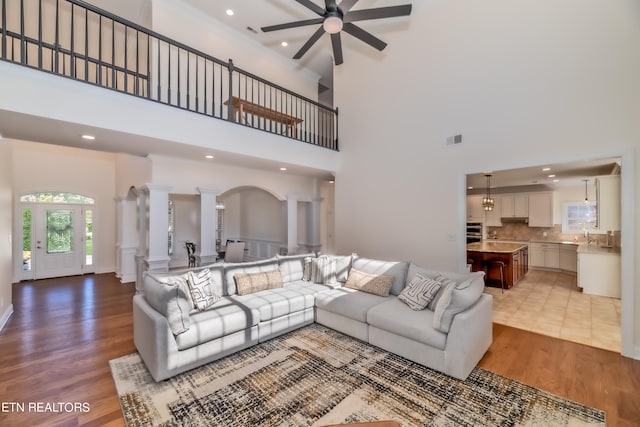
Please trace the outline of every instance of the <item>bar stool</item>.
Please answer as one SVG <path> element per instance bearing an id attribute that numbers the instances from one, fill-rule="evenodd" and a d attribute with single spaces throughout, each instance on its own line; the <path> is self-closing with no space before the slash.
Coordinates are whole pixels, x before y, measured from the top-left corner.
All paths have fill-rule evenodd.
<path id="1" fill-rule="evenodd" d="M 485 260 L 482 264 L 487 278 L 488 278 L 490 269 L 491 267 L 495 267 L 499 268 L 500 276 L 501 292 L 504 293 L 505 285 L 504 269 L 506 266 L 505 262 L 497 260 Z"/>

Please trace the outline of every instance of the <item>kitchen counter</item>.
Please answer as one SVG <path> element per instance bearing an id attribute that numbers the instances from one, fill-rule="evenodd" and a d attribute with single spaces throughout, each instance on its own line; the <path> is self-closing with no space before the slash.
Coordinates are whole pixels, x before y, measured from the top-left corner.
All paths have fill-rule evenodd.
<path id="1" fill-rule="evenodd" d="M 593 244 L 589 245 L 589 244 L 584 243 L 577 246 L 579 247 L 577 249 L 578 254 L 617 254 L 617 255 L 621 254 L 621 249 L 618 247 L 609 247 Z"/>
<path id="2" fill-rule="evenodd" d="M 528 246 L 527 242 L 521 242 L 513 243 L 490 241 L 483 241 L 467 244 L 467 256 L 468 262 L 471 266 L 471 271 L 483 271 L 486 273 L 485 280 L 486 285 L 491 286 L 503 287 L 509 289 L 523 277 L 528 270 Z"/>
<path id="3" fill-rule="evenodd" d="M 483 241 L 479 242 L 471 243 L 467 245 L 467 251 L 479 252 L 488 253 L 501 253 L 508 254 L 516 252 L 528 246 L 526 243 L 508 243 L 489 241 Z"/>

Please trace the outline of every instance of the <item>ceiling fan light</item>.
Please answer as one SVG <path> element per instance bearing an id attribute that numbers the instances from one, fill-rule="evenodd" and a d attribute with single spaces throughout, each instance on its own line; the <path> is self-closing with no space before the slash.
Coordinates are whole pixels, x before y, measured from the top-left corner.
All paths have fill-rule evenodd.
<path id="1" fill-rule="evenodd" d="M 323 27 L 326 32 L 330 34 L 335 34 L 341 31 L 343 27 L 343 23 L 342 19 L 338 16 L 328 16 L 323 22 Z"/>

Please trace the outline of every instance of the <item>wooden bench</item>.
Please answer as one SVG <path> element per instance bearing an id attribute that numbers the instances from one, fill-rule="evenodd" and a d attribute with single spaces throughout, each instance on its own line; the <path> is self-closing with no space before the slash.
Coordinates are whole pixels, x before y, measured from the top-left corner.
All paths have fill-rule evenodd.
<path id="1" fill-rule="evenodd" d="M 257 104 L 248 101 L 237 97 L 232 97 L 231 102 L 235 116 L 235 120 L 243 124 L 247 123 L 246 113 L 259 117 L 270 120 L 274 122 L 280 123 L 286 128 L 283 134 L 287 134 L 293 138 L 297 138 L 297 125 L 303 121 L 303 120 L 297 117 L 289 115 L 279 111 Z M 229 105 L 229 100 L 226 100 L 223 105 Z"/>

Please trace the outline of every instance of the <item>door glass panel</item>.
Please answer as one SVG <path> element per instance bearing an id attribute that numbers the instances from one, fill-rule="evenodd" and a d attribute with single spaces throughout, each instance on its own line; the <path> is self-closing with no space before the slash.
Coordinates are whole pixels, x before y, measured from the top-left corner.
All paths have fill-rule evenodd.
<path id="1" fill-rule="evenodd" d="M 32 212 L 31 209 L 23 209 L 22 219 L 23 233 L 22 261 L 22 267 L 23 271 L 31 271 L 32 267 L 31 256 L 31 252 L 32 224 L 31 220 L 32 216 Z"/>
<path id="2" fill-rule="evenodd" d="M 93 253 L 93 242 L 92 235 L 93 225 L 92 214 L 93 214 L 92 210 L 86 210 L 85 213 L 85 265 L 88 266 L 92 265 Z"/>
<path id="3" fill-rule="evenodd" d="M 69 210 L 47 210 L 46 219 L 47 228 L 46 249 L 48 254 L 56 254 L 69 253 L 73 252 L 73 211 Z"/>

